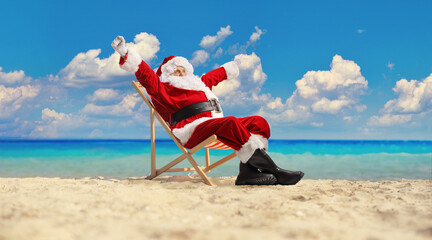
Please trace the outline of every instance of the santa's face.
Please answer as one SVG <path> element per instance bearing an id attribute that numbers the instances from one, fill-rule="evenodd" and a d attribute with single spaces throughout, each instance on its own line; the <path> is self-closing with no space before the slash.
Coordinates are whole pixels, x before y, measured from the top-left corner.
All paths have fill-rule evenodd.
<path id="1" fill-rule="evenodd" d="M 186 70 L 185 68 L 181 66 L 177 66 L 175 70 L 172 74 L 173 76 L 177 76 L 182 77 L 186 76 Z"/>
<path id="2" fill-rule="evenodd" d="M 202 90 L 206 87 L 199 77 L 189 73 L 185 67 L 181 66 L 176 66 L 175 70 L 171 74 L 167 73 L 162 73 L 160 80 L 163 82 L 169 83 L 171 85 L 178 88 L 194 90 Z"/>

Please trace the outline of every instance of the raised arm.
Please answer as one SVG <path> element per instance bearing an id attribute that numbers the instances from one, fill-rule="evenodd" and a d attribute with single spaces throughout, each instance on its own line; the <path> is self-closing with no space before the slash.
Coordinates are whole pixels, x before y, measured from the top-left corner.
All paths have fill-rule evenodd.
<path id="1" fill-rule="evenodd" d="M 201 77 L 201 80 L 211 89 L 222 81 L 236 78 L 239 74 L 239 71 L 237 63 L 235 61 L 231 61 L 222 65 L 221 67 L 213 70 L 207 73 Z"/>
<path id="2" fill-rule="evenodd" d="M 122 69 L 135 74 L 137 79 L 150 95 L 154 95 L 157 94 L 160 83 L 159 77 L 155 74 L 153 70 L 143 61 L 137 52 L 130 48 L 126 47 L 124 38 L 121 36 L 117 36 L 114 40 L 111 45 L 121 56 L 119 64 Z"/>

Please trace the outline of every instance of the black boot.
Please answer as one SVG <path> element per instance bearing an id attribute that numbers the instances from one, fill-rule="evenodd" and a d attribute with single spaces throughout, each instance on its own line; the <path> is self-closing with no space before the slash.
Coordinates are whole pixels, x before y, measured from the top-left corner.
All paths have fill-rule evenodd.
<path id="1" fill-rule="evenodd" d="M 273 174 L 263 173 L 254 168 L 248 164 L 245 164 L 241 162 L 240 161 L 239 174 L 235 182 L 235 185 L 274 185 L 277 181 L 276 177 Z"/>
<path id="2" fill-rule="evenodd" d="M 264 173 L 269 173 L 274 175 L 277 179 L 277 184 L 288 185 L 295 185 L 304 175 L 304 173 L 300 171 L 291 171 L 279 168 L 265 151 L 261 149 L 257 149 L 248 161 L 247 164 L 248 164 L 257 169 L 259 169 Z"/>

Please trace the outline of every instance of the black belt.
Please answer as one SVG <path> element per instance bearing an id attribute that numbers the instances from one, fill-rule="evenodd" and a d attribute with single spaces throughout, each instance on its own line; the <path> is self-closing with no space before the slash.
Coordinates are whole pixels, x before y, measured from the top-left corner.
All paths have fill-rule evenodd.
<path id="1" fill-rule="evenodd" d="M 208 101 L 200 102 L 193 104 L 190 105 L 179 110 L 173 114 L 171 116 L 171 123 L 170 121 L 171 126 L 173 126 L 179 122 L 183 120 L 196 115 L 203 112 L 211 111 L 215 110 L 217 112 L 221 112 L 221 107 L 220 109 L 219 103 L 217 99 L 211 99 Z"/>

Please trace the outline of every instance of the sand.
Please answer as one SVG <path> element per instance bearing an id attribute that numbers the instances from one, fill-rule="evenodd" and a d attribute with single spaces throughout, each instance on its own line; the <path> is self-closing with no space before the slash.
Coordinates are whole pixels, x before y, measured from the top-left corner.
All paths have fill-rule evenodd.
<path id="1" fill-rule="evenodd" d="M 325 180 L 303 180 L 295 186 L 234 186 L 234 178 L 211 178 L 217 187 L 210 187 L 198 181 L 185 176 L 159 178 L 151 181 L 140 179 L 101 179 L 95 178 L 73 179 L 47 178 L 0 178 L 0 240 L 25 239 L 186 239 L 263 239 L 267 240 L 278 239 L 410 239 L 432 239 L 432 180 L 367 181 Z"/>

